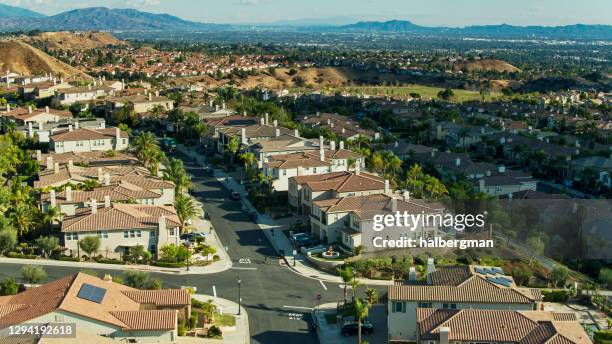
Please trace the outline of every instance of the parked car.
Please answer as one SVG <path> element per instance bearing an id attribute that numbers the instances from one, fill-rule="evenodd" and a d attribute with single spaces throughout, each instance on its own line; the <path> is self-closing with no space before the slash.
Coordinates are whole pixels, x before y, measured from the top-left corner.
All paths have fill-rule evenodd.
<path id="1" fill-rule="evenodd" d="M 344 325 L 341 330 L 341 334 L 344 336 L 357 335 L 358 333 L 358 324 L 357 322 L 353 322 Z M 364 334 L 372 334 L 374 330 L 374 326 L 370 323 L 366 322 L 361 325 L 361 333 Z"/>
<path id="2" fill-rule="evenodd" d="M 181 240 L 186 241 L 194 241 L 200 238 L 204 239 L 206 236 L 204 233 L 200 232 L 189 232 L 191 233 L 186 233 L 181 235 L 180 238 Z"/>
<path id="3" fill-rule="evenodd" d="M 230 193 L 230 199 L 234 201 L 240 201 L 241 199 L 241 197 L 239 193 L 234 191 Z"/>
<path id="4" fill-rule="evenodd" d="M 257 223 L 257 221 L 259 216 L 257 212 L 251 212 L 250 214 L 250 218 L 253 222 Z"/>
<path id="5" fill-rule="evenodd" d="M 295 233 L 292 235 L 291 236 L 291 240 L 292 242 L 296 242 L 296 241 L 304 239 L 309 238 L 309 234 L 304 232 L 300 232 L 302 233 Z"/>
<path id="6" fill-rule="evenodd" d="M 309 237 L 308 237 L 304 239 L 300 239 L 295 241 L 295 245 L 296 247 L 300 247 L 311 248 L 317 246 L 319 243 L 319 241 Z"/>

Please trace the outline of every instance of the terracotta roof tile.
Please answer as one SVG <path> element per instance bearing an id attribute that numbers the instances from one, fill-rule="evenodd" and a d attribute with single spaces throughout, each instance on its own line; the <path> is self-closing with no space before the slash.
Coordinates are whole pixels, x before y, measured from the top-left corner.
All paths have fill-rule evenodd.
<path id="1" fill-rule="evenodd" d="M 149 310 L 147 311 L 114 311 L 109 313 L 126 325 L 122 329 L 129 330 L 171 330 L 175 328 L 177 323 L 177 310 Z"/>

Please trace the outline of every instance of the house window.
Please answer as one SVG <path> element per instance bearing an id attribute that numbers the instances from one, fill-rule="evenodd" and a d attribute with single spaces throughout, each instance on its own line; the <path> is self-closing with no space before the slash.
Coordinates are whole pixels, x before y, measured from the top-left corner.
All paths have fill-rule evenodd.
<path id="1" fill-rule="evenodd" d="M 122 139 L 123 146 L 124 145 L 128 144 L 127 143 L 127 139 Z"/>
<path id="2" fill-rule="evenodd" d="M 108 238 L 108 232 L 106 231 L 98 231 L 97 234 L 98 237 L 101 238 Z"/>
<path id="3" fill-rule="evenodd" d="M 150 232 L 150 236 L 151 238 L 155 238 L 156 236 L 156 232 L 155 230 L 151 230 Z"/>
<path id="4" fill-rule="evenodd" d="M 451 304 L 450 307 L 452 309 L 456 309 L 457 307 L 457 305 L 455 304 Z"/>
<path id="5" fill-rule="evenodd" d="M 432 308 L 432 303 L 430 302 L 419 302 L 418 304 L 418 308 Z"/>
<path id="6" fill-rule="evenodd" d="M 66 240 L 70 241 L 77 240 L 78 240 L 78 233 L 67 233 L 66 236 Z"/>
<path id="7" fill-rule="evenodd" d="M 129 238 L 129 231 L 124 231 L 124 238 Z"/>
<path id="8" fill-rule="evenodd" d="M 172 227 L 169 231 L 169 236 L 175 236 L 175 229 L 173 228 Z"/>

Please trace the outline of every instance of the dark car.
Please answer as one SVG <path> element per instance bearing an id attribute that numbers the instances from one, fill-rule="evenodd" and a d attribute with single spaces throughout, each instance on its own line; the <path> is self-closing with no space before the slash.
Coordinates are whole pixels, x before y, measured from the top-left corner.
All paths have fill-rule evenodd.
<path id="1" fill-rule="evenodd" d="M 250 218 L 253 222 L 257 223 L 257 221 L 259 216 L 257 212 L 251 212 L 250 214 Z"/>
<path id="2" fill-rule="evenodd" d="M 311 248 L 316 246 L 320 243 L 318 241 L 312 238 L 307 238 L 305 239 L 299 239 L 295 241 L 296 248 L 297 247 L 302 247 Z"/>
<path id="3" fill-rule="evenodd" d="M 341 330 L 341 334 L 344 336 L 357 335 L 358 331 L 358 323 L 354 322 L 355 323 L 349 323 L 344 325 Z M 372 334 L 374 330 L 373 324 L 369 323 L 365 323 L 361 325 L 361 333 L 364 334 Z"/>
<path id="4" fill-rule="evenodd" d="M 234 201 L 240 201 L 241 199 L 241 197 L 239 193 L 234 191 L 230 193 L 230 199 Z"/>

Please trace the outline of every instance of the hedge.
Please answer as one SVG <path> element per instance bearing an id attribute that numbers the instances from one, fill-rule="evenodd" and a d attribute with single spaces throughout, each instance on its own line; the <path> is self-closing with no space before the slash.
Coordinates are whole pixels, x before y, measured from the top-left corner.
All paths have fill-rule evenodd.
<path id="1" fill-rule="evenodd" d="M 598 331 L 594 333 L 594 337 L 593 338 L 595 343 L 597 344 L 612 343 L 612 330 L 601 330 L 603 331 Z"/>
<path id="2" fill-rule="evenodd" d="M 551 290 L 553 291 L 542 290 L 541 293 L 543 295 L 545 303 L 546 302 L 567 302 L 571 294 L 571 292 L 570 291 L 562 290 Z"/>
<path id="3" fill-rule="evenodd" d="M 151 264 L 151 265 L 159 267 L 174 268 L 181 268 L 186 267 L 186 263 L 184 262 L 168 262 L 156 261 Z"/>
<path id="4" fill-rule="evenodd" d="M 68 256 L 61 256 L 56 259 L 62 261 L 66 261 L 79 262 L 80 260 L 80 258 L 76 257 Z"/>
<path id="5" fill-rule="evenodd" d="M 105 264 L 114 264 L 125 265 L 126 263 L 127 262 L 115 259 L 103 258 L 102 258 L 94 260 L 98 263 Z"/>
<path id="6" fill-rule="evenodd" d="M 6 255 L 10 258 L 29 259 L 36 259 L 39 257 L 36 255 L 30 255 L 22 254 L 14 252 L 11 252 Z"/>

